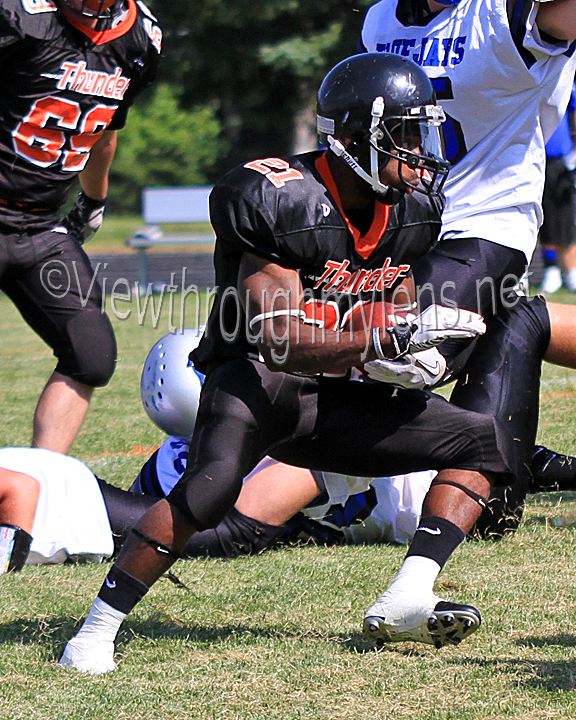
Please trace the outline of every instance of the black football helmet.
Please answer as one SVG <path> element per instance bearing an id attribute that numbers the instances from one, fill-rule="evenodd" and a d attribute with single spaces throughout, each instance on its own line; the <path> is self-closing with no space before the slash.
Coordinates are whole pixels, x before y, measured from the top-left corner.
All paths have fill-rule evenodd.
<path id="1" fill-rule="evenodd" d="M 107 18 L 110 16 L 110 9 L 116 4 L 117 0 L 62 0 L 60 1 L 74 11 L 88 17 L 100 19 Z"/>
<path id="2" fill-rule="evenodd" d="M 341 158 L 380 195 L 388 192 L 389 188 L 381 182 L 379 173 L 393 157 L 410 167 L 419 171 L 420 183 L 414 189 L 432 196 L 438 195 L 442 188 L 450 166 L 444 155 L 443 138 L 440 127 L 445 118 L 443 109 L 437 105 L 431 82 L 424 71 L 413 61 L 395 54 L 377 53 L 364 53 L 347 58 L 338 64 L 327 74 L 318 92 L 317 107 L 317 126 L 320 142 Z"/>

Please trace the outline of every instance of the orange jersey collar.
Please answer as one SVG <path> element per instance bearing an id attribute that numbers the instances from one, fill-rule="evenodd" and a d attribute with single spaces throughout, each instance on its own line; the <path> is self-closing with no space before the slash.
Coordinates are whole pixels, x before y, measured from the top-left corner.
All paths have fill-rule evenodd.
<path id="1" fill-rule="evenodd" d="M 134 0 L 128 0 L 128 12 L 126 18 L 115 27 L 107 30 L 99 31 L 89 28 L 78 21 L 67 8 L 63 4 L 62 10 L 67 20 L 71 25 L 84 34 L 96 45 L 103 45 L 127 33 L 133 27 L 137 14 L 137 8 Z"/>
<path id="2" fill-rule="evenodd" d="M 350 222 L 343 209 L 340 197 L 327 160 L 327 152 L 324 152 L 315 162 L 316 168 L 337 205 L 347 224 L 349 230 L 353 237 L 356 251 L 363 259 L 367 259 L 376 247 L 378 243 L 385 231 L 389 220 L 390 207 L 377 200 L 375 202 L 374 218 L 371 225 L 366 234 L 362 236 L 357 228 Z"/>

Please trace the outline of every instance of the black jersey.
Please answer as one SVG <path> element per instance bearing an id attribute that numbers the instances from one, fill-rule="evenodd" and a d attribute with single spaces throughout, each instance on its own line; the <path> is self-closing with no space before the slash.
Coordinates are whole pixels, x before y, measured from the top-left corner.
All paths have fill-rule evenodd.
<path id="1" fill-rule="evenodd" d="M 161 49 L 161 32 L 154 17 L 140 0 L 127 0 L 122 11 L 108 29 L 99 32 L 76 23 L 52 0 L 0 0 L 0 209 L 19 203 L 31 207 L 57 209 L 65 200 L 67 192 L 75 177 L 85 166 L 92 146 L 104 129 L 118 129 L 124 125 L 128 108 L 136 96 L 153 81 Z"/>
<path id="2" fill-rule="evenodd" d="M 195 366 L 204 373 L 209 365 L 237 357 L 257 357 L 254 339 L 247 330 L 246 321 L 236 289 L 241 257 L 246 252 L 299 272 L 306 298 L 338 304 L 343 311 L 355 302 L 390 290 L 409 273 L 412 263 L 435 246 L 440 227 L 443 201 L 418 193 L 403 196 L 400 201 L 390 206 L 376 201 L 372 225 L 362 236 L 345 215 L 323 150 L 286 158 L 270 158 L 250 162 L 233 170 L 214 187 L 210 199 L 211 220 L 216 233 L 215 262 L 217 294 L 203 339 L 192 355 Z"/>

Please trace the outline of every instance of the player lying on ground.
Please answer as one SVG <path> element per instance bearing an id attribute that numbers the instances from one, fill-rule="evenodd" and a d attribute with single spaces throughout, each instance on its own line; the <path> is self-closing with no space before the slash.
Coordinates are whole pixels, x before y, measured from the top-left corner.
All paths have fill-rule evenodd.
<path id="1" fill-rule="evenodd" d="M 423 499 L 433 477 L 429 471 L 390 478 L 373 478 L 367 491 L 355 492 L 365 486 L 366 479 L 316 473 L 285 465 L 268 457 L 246 479 L 234 509 L 216 529 L 203 531 L 193 535 L 182 554 L 187 558 L 206 556 L 231 558 L 244 554 L 258 553 L 277 545 L 310 540 L 318 544 L 372 544 L 384 542 L 408 543 L 417 529 Z M 52 564 L 68 562 L 98 562 L 117 553 L 134 525 L 159 498 L 119 489 L 96 477 L 81 460 L 47 450 L 34 448 L 2 448 L 0 452 L 0 573 L 19 570 L 26 564 Z M 188 444 L 177 438 L 168 438 L 153 458 L 155 476 L 162 490 L 169 492 L 181 474 L 182 451 Z M 557 456 L 539 465 L 542 469 L 534 486 L 534 492 L 544 489 L 576 489 L 576 458 Z M 566 477 L 565 468 L 572 465 L 571 481 Z M 310 496 L 314 498 L 306 507 L 301 506 Z M 497 520 L 490 512 L 485 522 Z M 134 484 L 140 486 L 141 475 Z"/>

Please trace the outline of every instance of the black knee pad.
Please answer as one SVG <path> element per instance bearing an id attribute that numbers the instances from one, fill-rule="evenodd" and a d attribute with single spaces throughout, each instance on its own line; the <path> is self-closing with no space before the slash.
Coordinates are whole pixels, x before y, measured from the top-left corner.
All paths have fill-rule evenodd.
<path id="1" fill-rule="evenodd" d="M 233 509 L 223 521 L 215 528 L 196 533 L 190 538 L 183 552 L 183 557 L 211 557 L 230 558 L 245 555 L 257 554 L 268 548 L 272 547 L 284 532 L 284 526 L 273 526 L 248 517 Z"/>
<path id="2" fill-rule="evenodd" d="M 83 312 L 74 316 L 66 326 L 66 337 L 54 351 L 59 359 L 56 371 L 86 385 L 93 387 L 105 386 L 111 378 L 115 368 L 117 352 L 114 334 L 109 318 L 97 308 L 88 308 Z"/>

